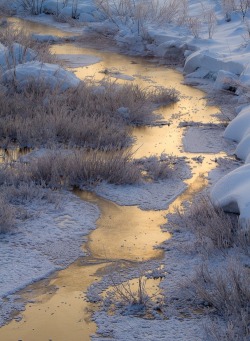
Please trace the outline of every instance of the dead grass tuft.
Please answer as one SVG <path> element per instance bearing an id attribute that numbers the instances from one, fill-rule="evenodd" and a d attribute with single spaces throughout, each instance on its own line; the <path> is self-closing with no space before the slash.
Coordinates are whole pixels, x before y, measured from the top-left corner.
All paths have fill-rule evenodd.
<path id="1" fill-rule="evenodd" d="M 176 170 L 177 158 L 173 156 L 168 155 L 164 153 L 162 153 L 159 157 L 155 155 L 137 160 L 136 159 L 136 163 L 137 163 L 141 166 L 142 172 L 145 172 L 146 178 L 148 178 L 155 181 L 170 178 L 172 178 Z"/>
<path id="2" fill-rule="evenodd" d="M 224 330 L 223 335 L 221 335 L 218 326 L 213 328 L 213 323 L 209 328 L 214 330 L 214 340 L 216 335 L 220 335 L 220 340 L 233 340 L 229 335 L 237 335 L 239 340 L 248 340 L 250 333 L 250 290 L 249 286 L 250 274 L 250 269 L 235 261 L 228 261 L 223 269 L 213 270 L 204 265 L 198 270 L 196 276 L 192 282 L 191 286 L 193 287 L 195 297 L 201 300 L 210 310 L 212 309 L 217 315 L 222 316 L 229 328 Z"/>
<path id="3" fill-rule="evenodd" d="M 5 233 L 12 231 L 15 225 L 16 219 L 16 213 L 14 207 L 10 204 L 2 197 L 0 199 L 0 234 Z"/>
<path id="4" fill-rule="evenodd" d="M 203 247 L 212 244 L 214 248 L 223 249 L 231 247 L 236 244 L 236 239 L 238 227 L 238 220 L 236 216 L 227 214 L 220 208 L 214 206 L 208 196 L 199 196 L 188 208 L 188 209 L 183 212 L 178 211 L 178 214 L 181 219 L 181 223 L 187 228 L 193 232 L 199 245 Z"/>
<path id="5" fill-rule="evenodd" d="M 102 181 L 106 181 L 110 183 L 119 184 L 130 184 L 138 182 L 141 177 L 139 168 L 134 163 L 129 152 L 120 150 L 113 152 L 94 150 L 56 151 L 52 151 L 43 156 L 37 158 L 37 159 L 26 164 L 17 164 L 16 169 L 19 175 L 19 179 L 26 182 L 32 181 L 37 185 L 53 188 L 70 187 L 68 188 L 76 187 L 81 188 L 88 185 L 94 185 Z"/>

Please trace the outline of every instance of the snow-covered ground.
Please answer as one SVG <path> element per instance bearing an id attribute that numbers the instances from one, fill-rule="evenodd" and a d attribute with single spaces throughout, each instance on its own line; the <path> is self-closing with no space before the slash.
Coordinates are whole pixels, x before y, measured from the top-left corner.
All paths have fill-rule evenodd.
<path id="1" fill-rule="evenodd" d="M 250 81 L 249 57 L 250 57 L 248 21 L 250 17 L 250 10 L 243 21 L 241 11 L 235 11 L 230 14 L 230 20 L 226 20 L 220 1 L 204 0 L 202 6 L 199 0 L 190 0 L 188 13 L 190 25 L 177 23 L 173 21 L 167 24 L 162 24 L 149 22 L 143 27 L 144 31 L 138 33 L 137 26 L 129 21 L 125 23 L 121 17 L 117 17 L 115 23 L 105 17 L 95 5 L 93 1 L 78 1 L 78 6 L 75 10 L 79 21 L 84 23 L 83 28 L 71 29 L 68 24 L 63 24 L 65 30 L 76 32 L 82 31 L 84 35 L 94 32 L 112 36 L 119 46 L 129 53 L 154 56 L 167 60 L 170 56 L 174 61 L 182 52 L 185 63 L 183 71 L 190 82 L 198 82 L 203 79 L 210 81 L 210 85 L 216 91 L 227 89 L 235 92 L 238 97 L 239 108 L 237 117 L 230 123 L 223 136 L 239 143 L 235 152 L 237 156 L 245 160 L 246 164 L 227 174 L 214 185 L 211 194 L 213 201 L 222 207 L 239 212 L 244 220 L 250 220 L 250 170 L 249 166 L 250 154 L 249 140 L 250 122 L 250 106 L 248 106 L 248 96 Z M 104 335 L 116 340 L 135 339 L 144 340 L 146 335 L 147 339 L 180 340 L 200 340 L 204 339 L 200 333 L 200 325 L 206 322 L 201 318 L 196 320 L 197 325 L 193 323 L 192 319 L 183 321 L 181 317 L 178 319 L 170 317 L 168 321 L 154 321 L 150 322 L 127 316 L 107 316 L 105 312 L 96 314 L 95 319 Z M 163 285 L 165 291 L 172 294 L 171 289 L 192 269 L 200 259 L 181 255 L 174 249 L 175 241 L 171 247 L 165 246 L 165 250 L 170 249 L 169 254 L 166 253 L 166 261 L 169 274 L 174 274 L 170 290 L 167 280 Z M 222 143 L 217 147 L 218 137 L 214 130 L 212 136 L 206 129 L 202 136 L 196 127 L 191 127 L 186 135 L 184 145 L 191 151 L 197 151 L 197 147 L 193 142 L 193 137 L 197 136 L 209 152 L 222 150 L 226 146 Z M 208 13 L 211 9 L 216 17 L 214 24 L 214 32 L 209 40 L 208 35 L 209 23 L 204 19 L 203 14 Z M 59 26 L 62 24 L 43 13 L 31 19 Z M 44 12 L 51 14 L 58 10 L 56 6 L 57 1 L 45 0 L 44 5 Z M 72 14 L 72 7 L 70 3 L 68 7 L 60 8 L 60 17 L 69 18 Z M 175 239 L 178 246 L 190 241 L 189 236 L 183 234 Z M 115 189 L 106 187 L 105 191 L 100 186 L 100 191 L 107 197 L 114 196 Z M 127 201 L 131 202 L 131 194 L 119 193 L 114 197 L 122 201 L 127 195 Z M 44 263 L 46 273 L 51 272 L 49 258 Z M 166 329 L 172 333 L 166 336 Z M 138 198 L 134 198 L 134 204 L 138 202 Z M 149 200 L 147 191 L 144 196 Z M 222 176 L 223 172 L 219 172 L 217 176 Z M 194 21 L 200 18 L 200 23 Z M 155 200 L 154 195 L 151 200 Z M 77 249 L 79 253 L 79 243 Z M 31 251 L 36 253 L 36 249 Z"/>
<path id="2" fill-rule="evenodd" d="M 20 308 L 20 302 L 15 302 L 15 296 L 11 295 L 20 289 L 35 281 L 44 278 L 56 270 L 63 269 L 84 254 L 81 247 L 90 231 L 95 228 L 95 224 L 100 214 L 99 209 L 94 204 L 86 203 L 74 195 L 68 192 L 56 193 L 58 194 L 51 193 L 51 201 L 40 199 L 34 200 L 27 202 L 24 208 L 26 209 L 28 218 L 22 221 L 19 220 L 17 226 L 13 233 L 0 236 L 1 247 L 0 254 L 1 259 L 0 268 L 1 277 L 0 278 L 0 326 L 4 323 L 13 309 Z"/>

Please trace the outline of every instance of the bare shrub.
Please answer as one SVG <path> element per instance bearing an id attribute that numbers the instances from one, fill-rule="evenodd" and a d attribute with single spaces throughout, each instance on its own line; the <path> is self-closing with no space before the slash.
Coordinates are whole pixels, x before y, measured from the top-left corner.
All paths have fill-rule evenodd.
<path id="1" fill-rule="evenodd" d="M 188 28 L 191 32 L 192 34 L 195 38 L 199 38 L 201 29 L 201 22 L 200 18 L 194 17 L 189 17 L 186 22 Z"/>
<path id="2" fill-rule="evenodd" d="M 22 7 L 22 9 L 24 12 L 28 12 L 32 14 L 33 15 L 37 15 L 42 13 L 43 5 L 43 4 L 45 0 L 20 0 L 19 3 Z"/>
<path id="3" fill-rule="evenodd" d="M 148 285 L 148 279 L 145 272 L 139 271 L 138 277 L 130 280 L 124 281 L 123 276 L 118 269 L 115 273 L 110 275 L 110 280 L 111 284 L 107 291 L 103 293 L 104 299 L 103 298 L 104 307 L 110 311 L 120 309 L 126 314 L 151 317 L 154 316 L 154 312 L 161 307 L 162 303 L 162 299 L 160 291 L 158 289 L 153 292 Z"/>
<path id="4" fill-rule="evenodd" d="M 237 0 L 237 8 L 240 12 L 242 16 L 242 20 L 244 21 L 247 13 L 249 9 L 250 5 L 250 0 Z"/>
<path id="5" fill-rule="evenodd" d="M 208 243 L 214 245 L 212 246 L 216 248 L 221 249 L 232 247 L 236 243 L 236 239 L 238 227 L 238 219 L 234 216 L 226 214 L 222 209 L 214 206 L 211 201 L 207 196 L 199 196 L 191 205 L 186 211 L 182 212 L 178 211 L 182 223 L 190 230 L 195 234 L 198 244 L 203 247 L 208 245 Z"/>
<path id="6" fill-rule="evenodd" d="M 207 8 L 203 7 L 203 15 L 204 21 L 207 27 L 208 33 L 208 38 L 211 39 L 212 39 L 215 29 L 215 28 L 217 24 L 217 18 L 213 8 Z"/>
<path id="7" fill-rule="evenodd" d="M 137 34 L 144 38 L 148 38 L 147 30 L 148 24 L 152 23 L 160 25 L 163 25 L 167 23 L 180 22 L 180 17 L 182 22 L 185 21 L 187 2 L 186 0 L 166 0 L 162 1 L 158 0 L 149 1 L 141 0 L 137 1 L 129 0 L 96 0 L 97 4 L 99 8 L 103 13 L 105 17 L 115 24 L 119 30 L 121 22 L 132 30 L 137 30 Z"/>
<path id="8" fill-rule="evenodd" d="M 235 0 L 222 0 L 222 7 L 225 15 L 225 19 L 227 22 L 231 21 L 231 17 L 232 13 L 236 10 L 236 5 Z"/>
<path id="9" fill-rule="evenodd" d="M 250 269 L 235 261 L 226 262 L 225 269 L 212 270 L 203 265 L 197 272 L 196 276 L 192 282 L 191 286 L 194 290 L 195 297 L 199 299 L 211 308 L 215 309 L 216 313 L 224 318 L 229 327 L 231 325 L 231 334 L 238 335 L 239 340 L 247 340 L 250 334 L 250 327 L 249 329 L 250 321 L 250 290 L 249 286 L 250 274 Z M 223 333 L 226 338 L 226 335 L 229 330 Z"/>
<path id="10" fill-rule="evenodd" d="M 129 281 L 121 283 L 122 284 L 117 283 L 113 278 L 112 281 L 112 289 L 108 292 L 109 297 L 111 296 L 113 300 L 118 302 L 123 305 L 133 305 L 146 306 L 150 298 L 148 294 L 146 292 L 145 286 L 147 278 L 140 276 L 138 279 L 138 285 L 136 289 L 132 288 L 132 287 Z"/>

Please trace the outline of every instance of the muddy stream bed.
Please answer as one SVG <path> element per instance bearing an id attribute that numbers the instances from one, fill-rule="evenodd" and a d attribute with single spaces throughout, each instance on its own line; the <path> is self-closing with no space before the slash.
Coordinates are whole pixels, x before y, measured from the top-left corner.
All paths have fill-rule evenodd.
<path id="1" fill-rule="evenodd" d="M 161 259 L 163 250 L 153 248 L 172 236 L 167 233 L 163 233 L 160 226 L 166 222 L 166 215 L 186 200 L 191 200 L 194 195 L 205 187 L 207 183 L 206 176 L 210 170 L 216 167 L 215 158 L 225 155 L 221 152 L 211 153 L 188 153 L 183 150 L 182 138 L 185 128 L 179 127 L 179 123 L 183 121 L 192 121 L 206 123 L 220 123 L 215 115 L 220 110 L 216 107 L 207 106 L 204 93 L 197 89 L 182 84 L 183 78 L 181 73 L 141 58 L 122 55 L 115 53 L 80 47 L 70 43 L 51 45 L 51 50 L 68 64 L 79 78 L 89 77 L 99 80 L 108 75 L 120 82 L 135 82 L 145 87 L 152 86 L 173 87 L 180 91 L 181 97 L 179 102 L 168 107 L 161 107 L 159 111 L 170 125 L 139 128 L 133 128 L 133 134 L 136 140 L 133 146 L 134 157 L 141 157 L 164 153 L 185 157 L 191 169 L 192 175 L 186 182 L 187 188 L 162 210 L 142 210 L 136 206 L 122 206 L 89 192 L 75 192 L 81 199 L 98 205 L 101 212 L 96 229 L 89 235 L 87 244 L 83 245 L 84 250 L 88 250 L 88 256 L 79 259 L 66 269 L 58 272 L 52 276 L 29 286 L 18 293 L 27 303 L 21 319 L 19 314 L 14 315 L 12 321 L 0 329 L 0 341 L 40 341 L 51 340 L 56 341 L 83 340 L 89 340 L 91 334 L 95 333 L 96 327 L 92 320 L 89 312 L 93 307 L 84 298 L 88 287 L 109 271 L 109 265 L 115 262 L 119 264 L 128 263 L 135 268 L 142 261 Z M 40 24 L 14 19 L 21 26 L 33 33 L 49 34 L 57 36 L 67 35 L 54 28 Z M 81 61 L 81 54 L 87 60 L 93 60 L 94 64 L 83 67 L 76 67 L 76 61 Z M 153 292 L 159 283 L 152 280 L 148 283 L 148 290 Z M 200 157 L 204 158 L 202 162 L 198 162 L 195 158 Z"/>

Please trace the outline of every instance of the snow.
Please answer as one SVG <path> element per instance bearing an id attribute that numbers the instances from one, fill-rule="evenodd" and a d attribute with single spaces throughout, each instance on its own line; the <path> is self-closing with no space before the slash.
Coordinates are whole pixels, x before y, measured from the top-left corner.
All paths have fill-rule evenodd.
<path id="1" fill-rule="evenodd" d="M 15 68 L 5 71 L 1 77 L 1 82 L 5 85 L 12 85 L 14 82 L 18 91 L 23 91 L 30 82 L 35 80 L 37 81 L 41 81 L 41 83 L 52 89 L 59 89 L 60 91 L 64 91 L 70 88 L 78 87 L 80 81 L 75 75 L 70 72 L 65 70 L 61 67 L 55 64 L 51 64 L 38 62 L 30 62 L 23 64 L 18 64 Z"/>
<path id="2" fill-rule="evenodd" d="M 222 137 L 224 128 L 217 126 L 202 125 L 197 127 L 196 126 L 188 128 L 183 139 L 183 147 L 186 152 L 197 153 L 219 153 L 226 150 L 231 153 L 233 152 L 231 144 L 233 143 L 229 143 Z"/>
<path id="3" fill-rule="evenodd" d="M 90 65 L 97 63 L 98 63 L 102 60 L 101 59 L 95 56 L 91 55 L 86 55 L 80 54 L 82 55 L 72 54 L 73 55 L 65 54 L 57 54 L 57 58 L 60 60 L 62 60 L 67 67 L 72 68 L 84 67 Z"/>
<path id="4" fill-rule="evenodd" d="M 13 233 L 0 236 L 0 255 L 1 259 L 0 268 L 0 305 L 1 309 L 0 322 L 1 326 L 4 322 L 5 318 L 9 318 L 8 314 L 15 305 L 12 301 L 1 301 L 2 298 L 7 297 L 11 294 L 33 282 L 43 278 L 55 271 L 66 267 L 80 256 L 84 254 L 81 248 L 84 238 L 91 230 L 95 228 L 95 223 L 99 216 L 99 210 L 95 205 L 84 202 L 71 193 L 62 192 L 56 195 L 55 202 L 49 202 L 45 200 L 35 200 L 27 204 L 26 208 L 29 212 L 30 218 L 23 221 L 19 221 L 17 228 Z"/>
<path id="5" fill-rule="evenodd" d="M 217 18 L 217 26 L 212 39 L 207 39 L 207 28 L 204 21 L 198 38 L 194 38 L 185 26 L 179 27 L 173 23 L 160 26 L 156 23 L 149 23 L 143 37 L 138 36 L 135 26 L 126 26 L 117 19 L 119 25 L 104 19 L 92 1 L 80 1 L 76 14 L 81 22 L 88 22 L 88 27 L 79 29 L 86 33 L 91 29 L 102 34 L 112 34 L 118 45 L 123 47 L 126 52 L 143 55 L 156 56 L 163 58 L 167 55 L 170 48 L 183 49 L 183 53 L 186 58 L 184 69 L 185 77 L 200 79 L 209 78 L 212 87 L 217 91 L 230 89 L 232 85 L 236 88 L 236 94 L 240 95 L 247 91 L 250 84 L 250 70 L 249 63 L 250 51 L 249 37 L 243 36 L 248 33 L 238 13 L 232 13 L 230 22 L 226 22 L 218 1 L 214 2 Z M 250 217 L 250 104 L 241 108 L 236 118 L 229 124 L 224 133 L 225 138 L 234 140 L 239 143 L 235 151 L 237 156 L 245 160 L 246 164 L 220 178 L 210 191 L 213 202 L 227 210 L 239 213 L 241 223 L 249 221 Z M 186 319 L 182 321 L 170 316 L 168 321 L 147 321 L 126 316 L 108 316 L 103 311 L 95 316 L 100 331 L 116 340 L 152 339 L 175 340 L 201 340 L 199 322 Z M 166 181 L 154 185 L 149 184 L 138 186 L 133 190 L 124 186 L 121 190 L 114 186 L 101 185 L 97 190 L 102 195 L 123 204 L 137 204 L 144 209 L 149 208 L 163 207 L 169 199 L 184 188 L 182 183 L 173 182 L 174 188 Z M 217 152 L 225 148 L 226 142 L 222 142 L 221 135 L 223 129 L 218 129 L 215 134 L 211 136 L 209 130 L 203 127 L 190 127 L 187 131 L 184 141 L 185 149 L 192 152 L 214 152 L 212 142 L 217 141 Z M 192 267 L 193 255 L 188 258 L 186 262 L 180 256 L 179 251 L 174 251 L 174 242 L 171 251 L 175 261 L 168 255 L 169 272 L 179 272 L 170 286 L 170 291 Z M 190 0 L 189 16 L 201 16 L 201 8 L 200 1 Z M 36 65 L 35 62 L 16 66 L 19 70 L 23 68 L 23 73 L 20 77 L 24 83 L 29 70 L 29 65 Z M 44 263 L 44 273 L 49 272 L 52 267 L 57 265 L 55 259 L 47 257 Z M 53 77 L 53 66 L 45 76 L 50 86 L 54 87 L 58 83 Z M 55 11 L 56 0 L 47 1 L 43 2 L 47 12 Z M 70 17 L 72 13 L 72 6 L 62 8 L 62 15 Z M 52 23 L 52 19 L 41 15 L 34 19 Z M 40 249 L 31 249 L 32 254 L 38 259 L 41 255 Z M 7 72 L 7 79 L 13 79 L 13 70 Z M 5 48 L 0 45 L 0 55 L 3 59 Z M 245 96 L 239 97 L 239 104 L 242 99 L 248 103 L 249 99 Z M 39 71 L 35 66 L 32 75 L 40 75 Z M 202 3 L 210 6 L 212 1 L 206 0 Z M 75 87 L 78 83 L 78 79 L 71 80 Z M 166 278 L 165 291 L 170 283 Z M 23 251 L 17 248 L 20 257 Z M 53 25 L 60 27 L 59 23 L 54 22 Z M 201 317 L 200 324 L 204 322 Z M 68 25 L 66 30 L 71 30 Z"/>
<path id="6" fill-rule="evenodd" d="M 150 322 L 146 319 L 134 317 L 117 315 L 113 316 L 109 316 L 109 321 L 107 321 L 104 313 L 100 313 L 95 319 L 99 327 L 97 331 L 103 335 L 107 335 L 107 337 L 92 337 L 92 340 L 102 341 L 107 340 L 111 340 L 130 341 L 137 340 L 142 341 L 147 340 L 151 341 L 160 340 L 169 340 L 183 341 L 183 332 L 185 335 L 185 340 L 192 340 L 199 341 L 203 340 L 203 335 L 201 335 L 200 331 L 203 320 L 198 323 L 194 324 L 192 319 L 189 320 L 185 319 L 179 319 L 171 317 L 166 320 L 150 320 Z"/>
<path id="7" fill-rule="evenodd" d="M 187 74 L 191 73 L 195 71 L 199 68 L 206 70 L 208 75 L 208 73 L 213 73 L 217 74 L 220 70 L 227 71 L 236 75 L 240 75 L 244 70 L 244 66 L 239 63 L 234 61 L 232 57 L 226 57 L 222 58 L 219 54 L 206 50 L 204 51 L 197 51 L 188 56 L 185 62 L 184 69 L 184 73 Z"/>
<path id="8" fill-rule="evenodd" d="M 231 139 L 235 141 L 240 142 L 243 137 L 247 134 L 250 128 L 250 106 L 246 106 L 238 113 L 237 117 L 233 119 L 225 130 L 224 134 L 225 138 Z"/>
<path id="9" fill-rule="evenodd" d="M 160 181 L 156 183 L 152 183 L 140 185 L 128 186 L 124 186 L 106 185 L 102 184 L 97 187 L 96 192 L 99 195 L 105 198 L 113 201 L 121 205 L 129 206 L 131 205 L 135 205 L 145 210 L 162 210 L 166 208 L 173 200 L 176 197 L 180 194 L 185 190 L 186 186 L 181 179 L 167 179 L 169 180 Z"/>
<path id="10" fill-rule="evenodd" d="M 231 172 L 218 181 L 211 191 L 211 197 L 214 203 L 218 205 L 227 211 L 236 213 L 240 213 L 240 221 L 242 224 L 249 221 L 250 217 L 250 201 L 249 197 L 250 189 L 250 165 L 248 164 L 242 166 Z"/>

